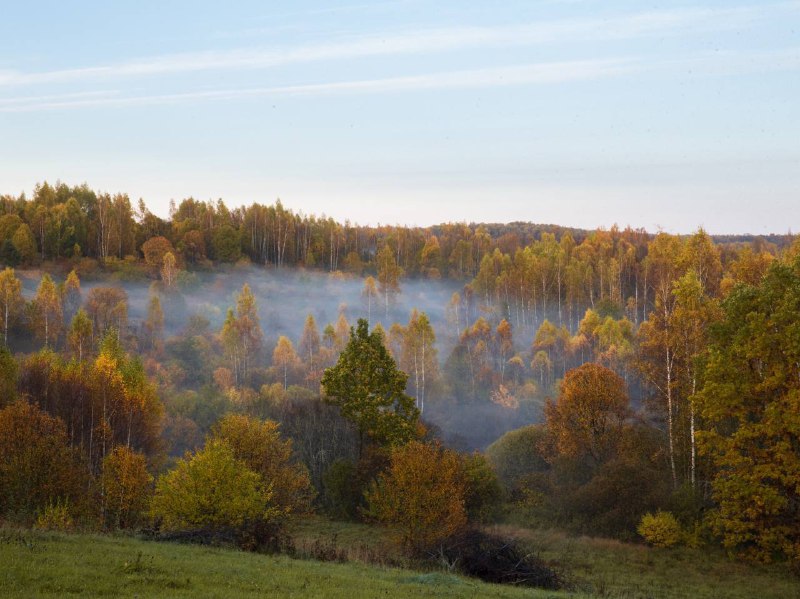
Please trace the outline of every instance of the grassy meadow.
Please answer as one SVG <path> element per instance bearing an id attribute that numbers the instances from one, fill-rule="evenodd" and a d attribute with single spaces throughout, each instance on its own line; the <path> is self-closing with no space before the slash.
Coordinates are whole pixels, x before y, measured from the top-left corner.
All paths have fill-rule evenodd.
<path id="1" fill-rule="evenodd" d="M 498 527 L 494 530 L 514 537 L 562 571 L 570 584 L 570 590 L 557 592 L 490 585 L 437 570 L 415 571 L 380 530 L 366 526 L 312 519 L 297 524 L 291 531 L 298 557 L 269 556 L 224 549 L 148 541 L 130 537 L 0 529 L 0 596 L 12 598 L 77 596 L 140 597 L 344 597 L 351 599 L 374 597 L 527 597 L 531 598 L 600 597 L 635 599 L 700 598 L 787 598 L 800 596 L 800 579 L 791 577 L 783 566 L 757 567 L 730 561 L 717 550 L 660 550 L 610 540 L 573 537 L 557 532 Z M 315 561 L 313 555 L 333 561 Z"/>
<path id="2" fill-rule="evenodd" d="M 556 597 L 558 594 L 489 585 L 439 572 L 422 572 L 368 565 L 361 563 L 334 563 L 248 553 L 232 550 L 147 541 L 126 537 L 2 530 L 0 534 L 0 596 L 7 598 L 66 597 L 74 596 L 91 597 L 278 597 L 317 598 L 322 597 L 355 599 L 378 597 L 508 598 L 521 597 Z"/>

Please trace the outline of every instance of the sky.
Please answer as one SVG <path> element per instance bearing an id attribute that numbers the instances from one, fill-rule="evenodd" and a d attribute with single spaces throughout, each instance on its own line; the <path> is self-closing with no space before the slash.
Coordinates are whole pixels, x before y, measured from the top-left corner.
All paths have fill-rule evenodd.
<path id="1" fill-rule="evenodd" d="M 0 0 L 0 193 L 30 193 L 38 182 L 59 180 L 143 199 L 154 212 L 166 216 L 170 199 L 224 200 L 229 206 L 280 201 L 294 210 L 365 224 L 428 225 L 443 222 L 533 222 L 587 228 L 629 225 L 686 234 L 702 226 L 711 233 L 783 233 L 800 230 L 800 1 L 694 2 L 539 0 L 491 2 L 459 0 L 333 1 L 37 1 Z"/>

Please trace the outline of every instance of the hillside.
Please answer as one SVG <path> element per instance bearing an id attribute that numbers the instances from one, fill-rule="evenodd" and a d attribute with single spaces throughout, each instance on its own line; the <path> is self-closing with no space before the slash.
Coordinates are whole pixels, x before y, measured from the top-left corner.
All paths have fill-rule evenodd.
<path id="1" fill-rule="evenodd" d="M 514 535 L 566 574 L 573 592 L 540 591 L 491 585 L 438 571 L 424 572 L 366 565 L 358 562 L 332 563 L 247 553 L 231 550 L 145 541 L 123 536 L 44 533 L 34 531 L 0 530 L 0 594 L 4 597 L 104 596 L 125 597 L 344 597 L 354 599 L 365 597 L 522 597 L 555 599 L 559 597 L 658 598 L 786 598 L 800 595 L 800 581 L 779 567 L 756 567 L 730 561 L 717 551 L 660 550 L 608 540 L 566 536 L 562 533 L 505 528 L 503 532 Z M 299 549 L 316 541 L 335 544 L 344 552 L 380 542 L 375 529 L 362 525 L 325 522 L 317 519 L 305 521 L 292 532 Z"/>
<path id="2" fill-rule="evenodd" d="M 92 535 L 69 535 L 10 531 L 0 532 L 0 562 L 4 563 L 0 577 L 0 595 L 8 598 L 19 597 L 107 596 L 122 597 L 322 597 L 356 599 L 363 597 L 551 597 L 555 594 L 482 584 L 459 577 L 437 573 L 420 573 L 355 564 L 325 563 L 211 548 L 141 541 L 133 538 Z"/>

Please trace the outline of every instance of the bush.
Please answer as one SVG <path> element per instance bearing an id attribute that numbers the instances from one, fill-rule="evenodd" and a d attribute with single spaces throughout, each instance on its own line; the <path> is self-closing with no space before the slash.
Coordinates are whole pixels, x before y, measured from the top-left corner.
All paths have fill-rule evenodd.
<path id="1" fill-rule="evenodd" d="M 266 521 L 261 519 L 253 521 L 246 520 L 235 526 L 220 526 L 197 528 L 189 530 L 179 530 L 160 532 L 148 537 L 160 541 L 204 545 L 216 547 L 237 548 L 247 551 L 253 551 L 273 553 L 282 553 L 293 555 L 295 551 L 292 539 L 287 535 L 283 526 L 277 521 Z"/>
<path id="2" fill-rule="evenodd" d="M 152 505 L 152 513 L 164 530 L 220 529 L 241 527 L 247 522 L 268 522 L 275 519 L 281 511 L 272 504 L 272 491 L 265 487 L 261 476 L 249 469 L 245 463 L 235 458 L 233 450 L 222 441 L 210 441 L 204 449 L 179 461 L 174 469 L 159 479 Z"/>
<path id="3" fill-rule="evenodd" d="M 543 453 L 542 448 L 547 442 L 547 432 L 543 425 L 530 425 L 506 433 L 487 448 L 486 457 L 494 468 L 502 484 L 511 495 L 513 499 L 519 499 L 527 487 L 523 481 L 533 475 L 537 475 L 549 470 L 550 466 Z"/>
<path id="4" fill-rule="evenodd" d="M 42 510 L 37 519 L 34 526 L 37 529 L 51 531 L 68 532 L 73 531 L 75 527 L 73 519 L 70 511 L 68 502 L 57 501 L 54 503 L 50 503 Z"/>
<path id="5" fill-rule="evenodd" d="M 681 542 L 683 535 L 682 529 L 676 518 L 671 513 L 658 510 L 655 514 L 651 513 L 646 513 L 642 518 L 637 530 L 646 542 L 655 547 L 660 547 L 664 548 L 673 546 Z"/>
<path id="6" fill-rule="evenodd" d="M 556 590 L 563 587 L 562 578 L 540 558 L 520 550 L 514 541 L 477 530 L 471 529 L 449 539 L 440 552 L 440 557 L 447 562 L 449 567 L 456 567 L 465 575 L 475 577 L 490 583 L 510 584 Z"/>

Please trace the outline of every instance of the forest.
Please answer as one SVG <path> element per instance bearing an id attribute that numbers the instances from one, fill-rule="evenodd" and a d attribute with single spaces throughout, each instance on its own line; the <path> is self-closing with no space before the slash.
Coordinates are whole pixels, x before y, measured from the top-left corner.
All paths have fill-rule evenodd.
<path id="1" fill-rule="evenodd" d="M 227 541 L 246 549 L 284 552 L 289 523 L 309 517 L 361 522 L 388 529 L 407 556 L 444 562 L 489 580 L 561 588 L 566 584 L 553 565 L 515 554 L 486 526 L 510 522 L 663 547 L 719 547 L 737 561 L 780 564 L 800 572 L 800 240 L 791 235 L 713 237 L 700 228 L 690 236 L 615 227 L 591 231 L 528 223 L 490 224 L 447 223 L 431 227 L 363 226 L 285 209 L 281 203 L 228 208 L 222 200 L 173 202 L 166 220 L 150 212 L 143 201 L 59 182 L 39 184 L 32 195 L 0 196 L 0 523 L 51 530 L 125 531 L 202 542 Z"/>

